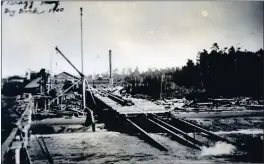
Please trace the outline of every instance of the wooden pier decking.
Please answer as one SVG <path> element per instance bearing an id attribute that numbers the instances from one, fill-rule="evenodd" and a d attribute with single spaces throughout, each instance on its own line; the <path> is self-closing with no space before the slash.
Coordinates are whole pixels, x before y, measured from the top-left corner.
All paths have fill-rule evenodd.
<path id="1" fill-rule="evenodd" d="M 131 114 L 141 114 L 154 113 L 156 114 L 167 113 L 167 110 L 154 104 L 150 104 L 142 106 L 135 105 L 131 106 L 123 106 L 119 103 L 113 100 L 108 97 L 102 96 L 99 94 L 97 94 L 93 95 L 103 103 L 108 106 L 113 110 L 114 110 L 120 114 L 130 115 Z"/>

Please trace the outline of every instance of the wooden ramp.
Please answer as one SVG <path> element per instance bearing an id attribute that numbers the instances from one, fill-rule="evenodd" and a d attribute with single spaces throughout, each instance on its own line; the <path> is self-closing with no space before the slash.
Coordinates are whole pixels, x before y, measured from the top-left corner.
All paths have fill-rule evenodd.
<path id="1" fill-rule="evenodd" d="M 161 107 L 153 106 L 141 106 L 137 105 L 127 106 L 123 106 L 119 103 L 113 100 L 108 97 L 105 97 L 98 94 L 93 95 L 106 105 L 110 107 L 113 110 L 119 113 L 120 114 L 130 115 L 143 114 L 151 113 L 156 114 L 163 113 L 167 113 L 167 111 Z"/>

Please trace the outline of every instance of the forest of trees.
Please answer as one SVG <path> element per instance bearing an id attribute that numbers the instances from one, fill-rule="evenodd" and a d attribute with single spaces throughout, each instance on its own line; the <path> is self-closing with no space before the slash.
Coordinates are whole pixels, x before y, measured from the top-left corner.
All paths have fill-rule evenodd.
<path id="1" fill-rule="evenodd" d="M 149 69 L 146 71 L 140 73 L 137 67 L 133 72 L 131 68 L 123 69 L 120 73 L 117 69 L 113 70 L 113 74 L 114 82 L 123 79 L 130 84 L 131 92 L 133 94 L 142 93 L 157 98 L 160 96 L 161 86 L 161 78 L 163 74 L 164 76 L 162 88 L 164 96 L 182 95 L 190 92 L 196 95 L 203 93 L 203 95 L 212 97 L 217 96 L 242 96 L 261 97 L 263 93 L 263 50 L 261 49 L 255 52 L 251 52 L 246 50 L 243 50 L 239 47 L 235 49 L 234 47 L 220 49 L 217 43 L 214 43 L 210 50 L 204 50 L 198 53 L 197 61 L 188 60 L 185 66 L 181 68 L 177 67 L 176 68 L 156 69 Z"/>
<path id="2" fill-rule="evenodd" d="M 125 82 L 127 91 L 132 94 L 141 94 L 148 95 L 154 98 L 159 98 L 162 89 L 163 96 L 169 97 L 182 96 L 197 96 L 216 97 L 223 96 L 227 97 L 240 96 L 261 97 L 263 94 L 263 50 L 261 49 L 255 52 L 251 52 L 246 50 L 241 50 L 241 48 L 227 47 L 220 49 L 217 43 L 214 43 L 210 50 L 205 50 L 205 49 L 198 53 L 196 61 L 188 60 L 186 64 L 181 68 L 177 67 L 162 69 L 149 69 L 143 72 L 140 72 L 138 67 L 134 70 L 130 68 L 119 70 L 117 68 L 113 70 L 112 75 L 113 73 L 114 82 Z M 19 82 L 5 83 L 2 89 L 2 93 L 8 95 L 18 94 L 22 91 L 24 86 L 37 77 L 42 77 L 43 86 L 45 85 L 47 80 L 48 75 L 45 71 L 45 69 L 41 69 L 39 72 L 31 73 L 30 80 L 24 80 L 23 83 Z M 105 72 L 102 77 L 108 77 L 109 73 Z M 11 77 L 6 81 L 9 81 L 13 78 L 19 78 L 17 77 Z M 91 75 L 87 77 L 91 79 Z M 162 76 L 164 77 L 162 81 Z"/>

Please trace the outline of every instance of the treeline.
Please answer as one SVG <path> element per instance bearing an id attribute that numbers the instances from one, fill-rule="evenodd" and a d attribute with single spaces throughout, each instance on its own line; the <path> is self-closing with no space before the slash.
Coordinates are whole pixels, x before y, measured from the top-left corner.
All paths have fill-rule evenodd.
<path id="1" fill-rule="evenodd" d="M 187 62 L 183 67 L 177 67 L 162 69 L 149 69 L 143 72 L 140 72 L 138 66 L 134 71 L 130 68 L 119 70 L 114 68 L 113 73 L 114 82 L 125 82 L 127 91 L 132 94 L 141 94 L 148 95 L 154 98 L 159 98 L 161 92 L 163 97 L 190 96 L 197 96 L 216 97 L 223 96 L 227 97 L 240 96 L 261 97 L 263 94 L 263 50 L 261 49 L 255 52 L 243 50 L 239 47 L 235 48 L 232 46 L 228 48 L 227 47 L 220 49 L 217 43 L 214 43 L 210 50 L 204 50 L 198 53 L 196 62 L 189 60 Z M 41 85 L 46 86 L 48 76 L 49 76 L 45 69 L 42 69 L 38 72 L 32 72 L 29 80 L 23 77 L 11 77 L 6 80 L 2 87 L 2 94 L 9 96 L 20 94 L 23 90 L 24 86 L 28 84 L 32 80 L 38 77 L 42 77 Z M 104 73 L 102 77 L 108 77 L 109 73 Z M 88 78 L 92 78 L 91 74 Z"/>
<path id="2" fill-rule="evenodd" d="M 164 96 L 191 95 L 196 96 L 203 92 L 203 95 L 212 97 L 217 96 L 242 96 L 261 97 L 263 93 L 263 50 L 261 49 L 255 52 L 251 52 L 246 50 L 243 50 L 239 47 L 235 49 L 234 47 L 220 49 L 217 43 L 214 43 L 210 50 L 204 50 L 198 53 L 197 60 L 195 63 L 191 60 L 187 61 L 186 65 L 180 68 L 154 69 L 150 69 L 144 72 L 139 72 L 138 67 L 134 71 L 130 70 L 119 74 L 118 71 L 113 71 L 113 76 L 116 81 L 122 79 L 122 78 L 131 85 L 127 87 L 127 91 L 129 91 L 133 94 L 142 93 L 156 98 L 160 97 L 161 88 Z M 162 81 L 162 75 L 165 76 Z"/>

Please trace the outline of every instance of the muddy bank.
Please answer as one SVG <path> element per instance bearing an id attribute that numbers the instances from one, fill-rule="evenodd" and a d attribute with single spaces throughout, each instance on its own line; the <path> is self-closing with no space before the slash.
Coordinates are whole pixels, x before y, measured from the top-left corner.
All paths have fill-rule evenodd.
<path id="1" fill-rule="evenodd" d="M 191 118 L 226 118 L 243 117 L 258 117 L 262 115 L 264 115 L 264 111 L 246 110 L 242 110 L 244 111 L 215 111 L 191 112 L 179 112 L 173 111 L 172 114 L 178 117 Z"/>

